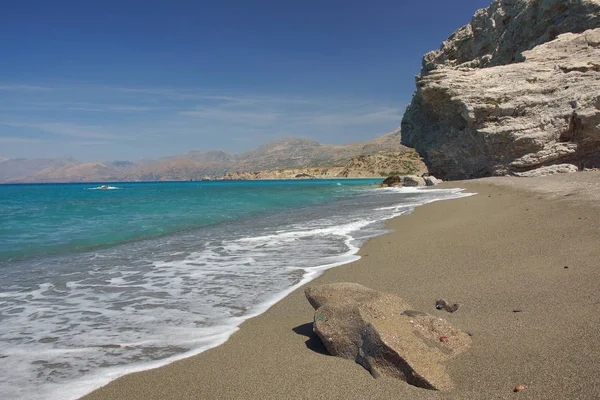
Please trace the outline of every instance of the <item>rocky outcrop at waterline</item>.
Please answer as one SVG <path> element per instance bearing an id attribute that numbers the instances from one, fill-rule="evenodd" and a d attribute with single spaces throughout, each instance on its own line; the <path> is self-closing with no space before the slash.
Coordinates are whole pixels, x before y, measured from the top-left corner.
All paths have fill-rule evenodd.
<path id="1" fill-rule="evenodd" d="M 422 176 L 408 175 L 401 177 L 397 175 L 393 175 L 388 177 L 384 179 L 382 183 L 378 185 L 378 188 L 398 187 L 407 186 L 405 187 L 412 187 L 435 186 L 443 182 L 442 180 L 428 174 L 423 174 Z"/>
<path id="2" fill-rule="evenodd" d="M 403 185 L 402 179 L 401 177 L 397 175 L 392 175 L 394 176 L 390 176 L 383 180 L 383 181 L 379 186 L 380 188 L 395 187 L 399 187 Z"/>
<path id="3" fill-rule="evenodd" d="M 404 185 L 404 186 L 411 187 L 415 187 L 426 186 L 426 183 L 424 178 L 423 177 L 415 176 L 406 176 L 403 181 Z"/>
<path id="4" fill-rule="evenodd" d="M 495 0 L 490 7 L 478 11 L 470 23 L 450 36 L 440 49 L 424 55 L 422 72 L 417 78 L 417 90 L 402 120 L 402 143 L 415 148 L 424 159 L 431 173 L 446 179 L 472 178 L 495 175 L 539 175 L 548 172 L 570 171 L 600 165 L 600 28 L 600 0 Z"/>

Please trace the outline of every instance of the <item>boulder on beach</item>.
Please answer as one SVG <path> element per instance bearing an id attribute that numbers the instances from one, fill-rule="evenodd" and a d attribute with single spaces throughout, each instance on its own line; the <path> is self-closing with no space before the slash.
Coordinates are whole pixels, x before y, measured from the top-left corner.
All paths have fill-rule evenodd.
<path id="1" fill-rule="evenodd" d="M 417 176 L 413 175 L 409 175 L 405 177 L 404 178 L 404 186 L 411 187 L 426 186 L 426 182 L 424 178 Z"/>
<path id="2" fill-rule="evenodd" d="M 516 176 L 523 177 L 537 177 L 557 174 L 578 172 L 578 167 L 572 164 L 558 164 L 554 165 L 542 167 L 532 170 L 520 173 L 515 173 Z"/>
<path id="3" fill-rule="evenodd" d="M 381 187 L 387 187 L 402 186 L 402 182 L 401 178 L 397 175 L 393 175 L 384 179 L 382 183 L 378 186 Z"/>
<path id="4" fill-rule="evenodd" d="M 310 287 L 305 290 L 306 297 L 315 310 L 313 330 L 319 337 L 330 354 L 336 356 L 354 360 L 365 368 L 376 378 L 382 376 L 398 378 L 412 385 L 431 390 L 450 390 L 453 384 L 442 363 L 455 355 L 463 352 L 470 346 L 471 340 L 468 334 L 455 329 L 445 320 L 414 310 L 401 298 L 390 294 L 376 291 L 355 283 L 336 283 Z"/>
<path id="5" fill-rule="evenodd" d="M 438 179 L 435 177 L 430 175 L 425 177 L 424 178 L 426 185 L 427 186 L 435 186 L 443 182 L 442 180 Z"/>

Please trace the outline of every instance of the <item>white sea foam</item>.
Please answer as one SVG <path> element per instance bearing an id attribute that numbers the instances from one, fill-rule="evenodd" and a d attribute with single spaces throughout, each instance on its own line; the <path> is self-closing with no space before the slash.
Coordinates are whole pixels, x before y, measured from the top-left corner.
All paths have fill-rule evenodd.
<path id="1" fill-rule="evenodd" d="M 262 313 L 293 290 L 317 277 L 326 269 L 358 260 L 357 251 L 364 240 L 385 232 L 381 221 L 411 212 L 418 205 L 438 200 L 467 196 L 458 190 L 392 188 L 367 193 L 362 197 L 286 214 L 187 233 L 174 238 L 157 239 L 55 260 L 57 272 L 45 281 L 34 285 L 22 284 L 3 288 L 0 297 L 0 391 L 5 399 L 74 399 L 127 373 L 153 368 L 196 354 L 225 342 L 244 320 Z"/>

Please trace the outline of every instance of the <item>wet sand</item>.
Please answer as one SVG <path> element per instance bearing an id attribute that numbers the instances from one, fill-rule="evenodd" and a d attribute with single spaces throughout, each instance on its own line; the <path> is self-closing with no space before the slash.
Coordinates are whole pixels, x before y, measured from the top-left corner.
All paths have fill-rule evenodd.
<path id="1" fill-rule="evenodd" d="M 600 172 L 585 172 L 544 178 L 494 178 L 471 181 L 446 183 L 441 187 L 461 187 L 478 195 L 460 199 L 433 203 L 417 208 L 413 214 L 390 220 L 388 226 L 396 231 L 368 241 L 360 250 L 361 260 L 328 271 L 307 286 L 344 281 L 355 282 L 403 297 L 413 308 L 445 318 L 460 329 L 472 332 L 473 345 L 470 350 L 450 360 L 446 367 L 457 388 L 445 393 L 420 389 L 391 378 L 373 379 L 369 373 L 354 362 L 329 356 L 312 333 L 313 310 L 304 297 L 303 288 L 296 290 L 263 314 L 245 322 L 225 344 L 196 356 L 156 369 L 127 375 L 88 395 L 85 399 L 359 399 L 483 399 L 516 398 L 556 399 L 599 399 L 600 392 Z M 435 310 L 435 301 L 441 298 L 461 304 L 459 310 L 452 314 Z M 529 386 L 525 392 L 513 393 L 511 389 L 520 382 Z"/>

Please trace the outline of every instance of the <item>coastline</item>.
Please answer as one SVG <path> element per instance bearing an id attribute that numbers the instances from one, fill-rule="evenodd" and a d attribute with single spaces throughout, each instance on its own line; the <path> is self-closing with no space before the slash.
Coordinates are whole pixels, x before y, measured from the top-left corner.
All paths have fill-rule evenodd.
<path id="1" fill-rule="evenodd" d="M 88 185 L 96 184 L 100 185 L 105 184 L 139 184 L 162 183 L 193 183 L 228 182 L 240 182 L 263 181 L 298 181 L 349 180 L 373 180 L 377 181 L 385 179 L 388 176 L 354 176 L 350 177 L 323 177 L 301 178 L 287 178 L 281 179 L 277 178 L 259 179 L 210 179 L 188 180 L 148 180 L 126 181 L 114 181 L 110 180 L 104 181 L 70 181 L 66 182 L 62 181 L 40 182 L 0 182 L 0 185 L 12 186 L 10 185 L 52 185 L 61 184 Z"/>
<path id="2" fill-rule="evenodd" d="M 534 192 L 511 186 L 515 181 L 506 177 L 473 181 L 445 183 L 442 188 L 460 187 L 480 195 L 429 204 L 416 208 L 412 214 L 389 220 L 387 226 L 396 231 L 367 241 L 358 252 L 362 259 L 329 270 L 308 285 L 345 281 L 357 282 L 375 289 L 399 295 L 416 308 L 447 319 L 458 328 L 473 331 L 473 348 L 446 366 L 458 389 L 448 393 L 426 391 L 392 379 L 374 379 L 361 367 L 353 362 L 321 354 L 320 343 L 311 337 L 312 309 L 304 297 L 303 287 L 292 292 L 264 313 L 243 323 L 227 342 L 200 354 L 156 369 L 124 376 L 87 395 L 84 399 L 214 398 L 396 398 L 402 395 L 412 398 L 498 398 L 514 396 L 511 390 L 516 383 L 526 383 L 531 387 L 522 395 L 549 398 L 594 398 L 598 395 L 596 371 L 600 358 L 600 346 L 593 336 L 600 320 L 595 309 L 593 296 L 600 280 L 595 262 L 600 256 L 599 241 L 600 212 L 590 212 L 590 200 L 585 191 L 570 187 L 559 199 L 555 193 Z M 517 186 L 532 182 L 580 180 L 585 187 L 600 178 L 598 173 L 582 173 L 540 180 L 519 180 Z M 442 297 L 462 304 L 458 313 L 448 314 L 434 311 L 435 300 Z M 523 313 L 512 313 L 518 307 Z"/>

